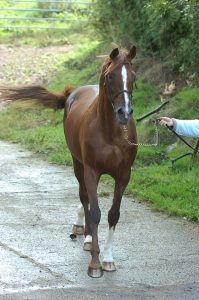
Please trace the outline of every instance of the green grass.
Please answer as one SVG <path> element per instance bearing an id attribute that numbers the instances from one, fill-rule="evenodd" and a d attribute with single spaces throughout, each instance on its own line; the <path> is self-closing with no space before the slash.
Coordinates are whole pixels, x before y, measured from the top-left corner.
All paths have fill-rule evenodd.
<path id="1" fill-rule="evenodd" d="M 75 51 L 72 51 L 67 54 L 64 61 L 62 65 L 59 66 L 59 73 L 56 79 L 51 83 L 50 88 L 54 90 L 58 90 L 62 89 L 66 85 L 71 85 L 75 86 L 85 84 L 92 84 L 98 82 L 99 72 L 99 67 L 101 62 L 96 57 L 100 50 L 100 43 L 97 41 L 93 41 L 85 37 L 81 43 L 77 45 Z"/>
<path id="2" fill-rule="evenodd" d="M 14 105 L 5 110 L 1 112 L 0 125 L 0 138 L 18 143 L 30 150 L 43 156 L 44 159 L 48 159 L 49 161 L 54 163 L 61 164 L 71 165 L 71 157 L 66 145 L 63 129 L 62 118 L 63 120 L 63 112 L 57 112 L 55 113 L 48 109 L 44 110 L 35 109 L 35 110 L 30 109 L 22 110 L 16 109 Z"/>
<path id="3" fill-rule="evenodd" d="M 197 156 L 193 161 L 188 157 L 184 158 L 180 161 L 176 162 L 175 168 L 171 168 L 170 158 L 180 155 L 190 150 L 179 140 L 164 128 L 159 128 L 159 134 L 160 142 L 157 147 L 139 147 L 138 155 L 134 165 L 131 179 L 125 193 L 135 196 L 141 200 L 150 202 L 153 209 L 165 212 L 169 214 L 184 217 L 190 220 L 199 221 L 199 161 Z M 0 138 L 19 143 L 53 163 L 71 165 L 71 159 L 69 151 L 66 146 L 62 124 L 63 112 L 56 112 L 56 115 L 50 110 L 33 109 L 19 110 L 13 105 L 0 113 Z M 66 53 L 63 60 L 58 64 L 59 73 L 56 79 L 50 84 L 49 88 L 57 91 L 62 90 L 64 86 L 69 84 L 78 85 L 98 83 L 99 70 L 102 61 L 96 58 L 96 56 L 105 52 L 109 47 L 92 39 L 87 36 L 82 37 L 81 33 L 76 33 L 76 36 L 71 34 L 71 41 L 75 46 L 73 52 Z M 159 115 L 166 115 L 183 118 L 198 118 L 199 107 L 198 106 L 198 100 L 199 88 L 191 88 L 179 91 L 176 96 L 171 102 Z M 140 78 L 137 83 L 138 85 L 138 90 L 134 92 L 134 103 L 135 119 L 160 105 L 158 94 L 158 89 L 154 86 L 143 83 Z M 153 142 L 155 131 L 150 119 L 140 123 L 137 127 L 139 139 L 140 143 Z M 187 140 L 194 145 L 197 140 L 191 139 Z M 109 178 L 103 175 L 103 181 L 109 182 Z M 171 151 L 167 148 L 172 144 Z M 34 40 L 33 36 L 30 37 Z"/>
<path id="4" fill-rule="evenodd" d="M 199 219 L 199 190 L 198 186 L 199 166 L 199 161 L 197 160 L 190 162 L 190 158 L 189 160 L 178 162 L 175 169 L 172 169 L 170 164 L 166 162 L 160 165 L 150 165 L 149 167 L 135 168 L 126 192 L 131 194 L 133 192 L 140 199 L 150 202 L 154 210 L 165 211 L 172 215 L 174 215 L 188 218 L 189 220 L 198 221 Z"/>
<path id="5" fill-rule="evenodd" d="M 199 167 L 199 161 L 198 156 L 192 159 L 188 156 L 176 162 L 172 169 L 171 159 L 185 153 L 190 152 L 188 147 L 169 131 L 163 128 L 159 128 L 159 134 L 160 144 L 157 148 L 149 147 L 142 147 L 140 146 L 130 182 L 125 193 L 135 194 L 140 199 L 150 202 L 153 209 L 166 212 L 169 214 L 184 217 L 190 220 L 199 221 Z M 158 115 L 162 115 L 184 119 L 191 119 L 198 118 L 199 108 L 199 103 L 198 98 L 199 92 L 199 88 L 187 88 L 181 90 L 170 102 L 168 106 Z M 150 137 L 150 123 L 146 122 L 137 126 L 141 137 Z M 156 105 L 149 103 L 144 92 L 145 89 L 142 89 L 141 97 L 146 105 L 148 111 Z M 146 110 L 138 99 L 138 109 L 141 114 Z M 195 146 L 197 139 L 185 138 L 191 144 Z M 150 99 L 155 99 L 157 94 L 154 90 L 154 96 Z M 151 87 L 147 93 L 147 85 L 146 87 L 146 94 L 150 93 Z M 152 103 L 158 104 L 158 101 L 152 101 Z M 167 147 L 172 145 L 171 150 Z"/>

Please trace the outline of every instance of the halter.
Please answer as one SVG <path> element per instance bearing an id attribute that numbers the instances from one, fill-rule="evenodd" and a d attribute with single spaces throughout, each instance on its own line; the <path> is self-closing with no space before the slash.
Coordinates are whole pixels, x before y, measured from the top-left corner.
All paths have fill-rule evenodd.
<path id="1" fill-rule="evenodd" d="M 112 94 L 108 78 L 108 75 L 105 75 L 105 81 L 104 85 L 106 86 L 107 94 L 108 92 L 108 97 L 114 109 L 114 100 L 121 94 L 125 94 L 126 92 L 131 100 L 132 98 L 132 97 L 131 93 L 127 90 L 123 89 L 125 90 L 122 90 L 115 95 L 112 95 Z"/>

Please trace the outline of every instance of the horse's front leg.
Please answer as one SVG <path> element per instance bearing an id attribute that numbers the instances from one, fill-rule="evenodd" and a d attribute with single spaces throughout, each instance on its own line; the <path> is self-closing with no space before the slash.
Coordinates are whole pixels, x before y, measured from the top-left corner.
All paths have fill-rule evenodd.
<path id="1" fill-rule="evenodd" d="M 130 175 L 131 174 L 126 174 L 115 180 L 115 187 L 114 194 L 113 203 L 110 210 L 109 211 L 108 216 L 109 230 L 107 239 L 104 250 L 102 267 L 104 271 L 113 272 L 111 271 L 116 271 L 116 269 L 113 257 L 112 249 L 114 233 L 115 227 L 118 222 L 120 215 L 120 207 L 123 194 L 124 191 L 129 181 Z"/>
<path id="2" fill-rule="evenodd" d="M 91 277 L 98 278 L 102 276 L 103 272 L 99 257 L 100 250 L 98 242 L 98 227 L 100 220 L 101 216 L 101 212 L 99 208 L 97 196 L 97 187 L 99 180 L 99 176 L 93 169 L 89 167 L 85 167 L 84 174 L 84 178 L 87 191 L 89 200 L 89 208 L 90 222 L 91 228 L 92 238 L 91 257 L 92 255 L 91 261 L 88 268 L 88 275 Z"/>

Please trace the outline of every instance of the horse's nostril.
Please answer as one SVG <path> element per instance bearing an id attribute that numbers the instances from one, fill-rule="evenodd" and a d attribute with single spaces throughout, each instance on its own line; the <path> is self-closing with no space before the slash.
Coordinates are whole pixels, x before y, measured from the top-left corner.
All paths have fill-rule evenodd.
<path id="1" fill-rule="evenodd" d="M 133 114 L 133 110 L 131 107 L 128 112 L 126 112 L 122 109 L 124 108 L 119 108 L 117 112 L 119 116 L 120 115 L 125 115 L 126 118 L 128 114 L 128 116 L 129 116 Z"/>
<path id="2" fill-rule="evenodd" d="M 123 115 L 124 113 L 122 108 L 120 108 L 119 110 L 118 108 L 118 113 L 119 115 Z"/>

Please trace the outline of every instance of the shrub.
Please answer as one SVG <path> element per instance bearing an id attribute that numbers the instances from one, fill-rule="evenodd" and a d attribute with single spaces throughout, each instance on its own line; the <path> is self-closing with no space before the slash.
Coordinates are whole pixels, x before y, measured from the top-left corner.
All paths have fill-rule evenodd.
<path id="1" fill-rule="evenodd" d="M 167 62 L 171 70 L 181 73 L 185 76 L 194 72 L 199 73 L 199 67 L 196 60 L 199 55 L 199 5 L 197 0 L 141 0 L 143 1 L 136 0 L 132 1 L 122 0 L 95 0 L 94 11 L 92 21 L 101 36 L 105 39 L 128 47 L 130 44 L 135 43 L 140 47 L 145 54 L 155 56 Z"/>

